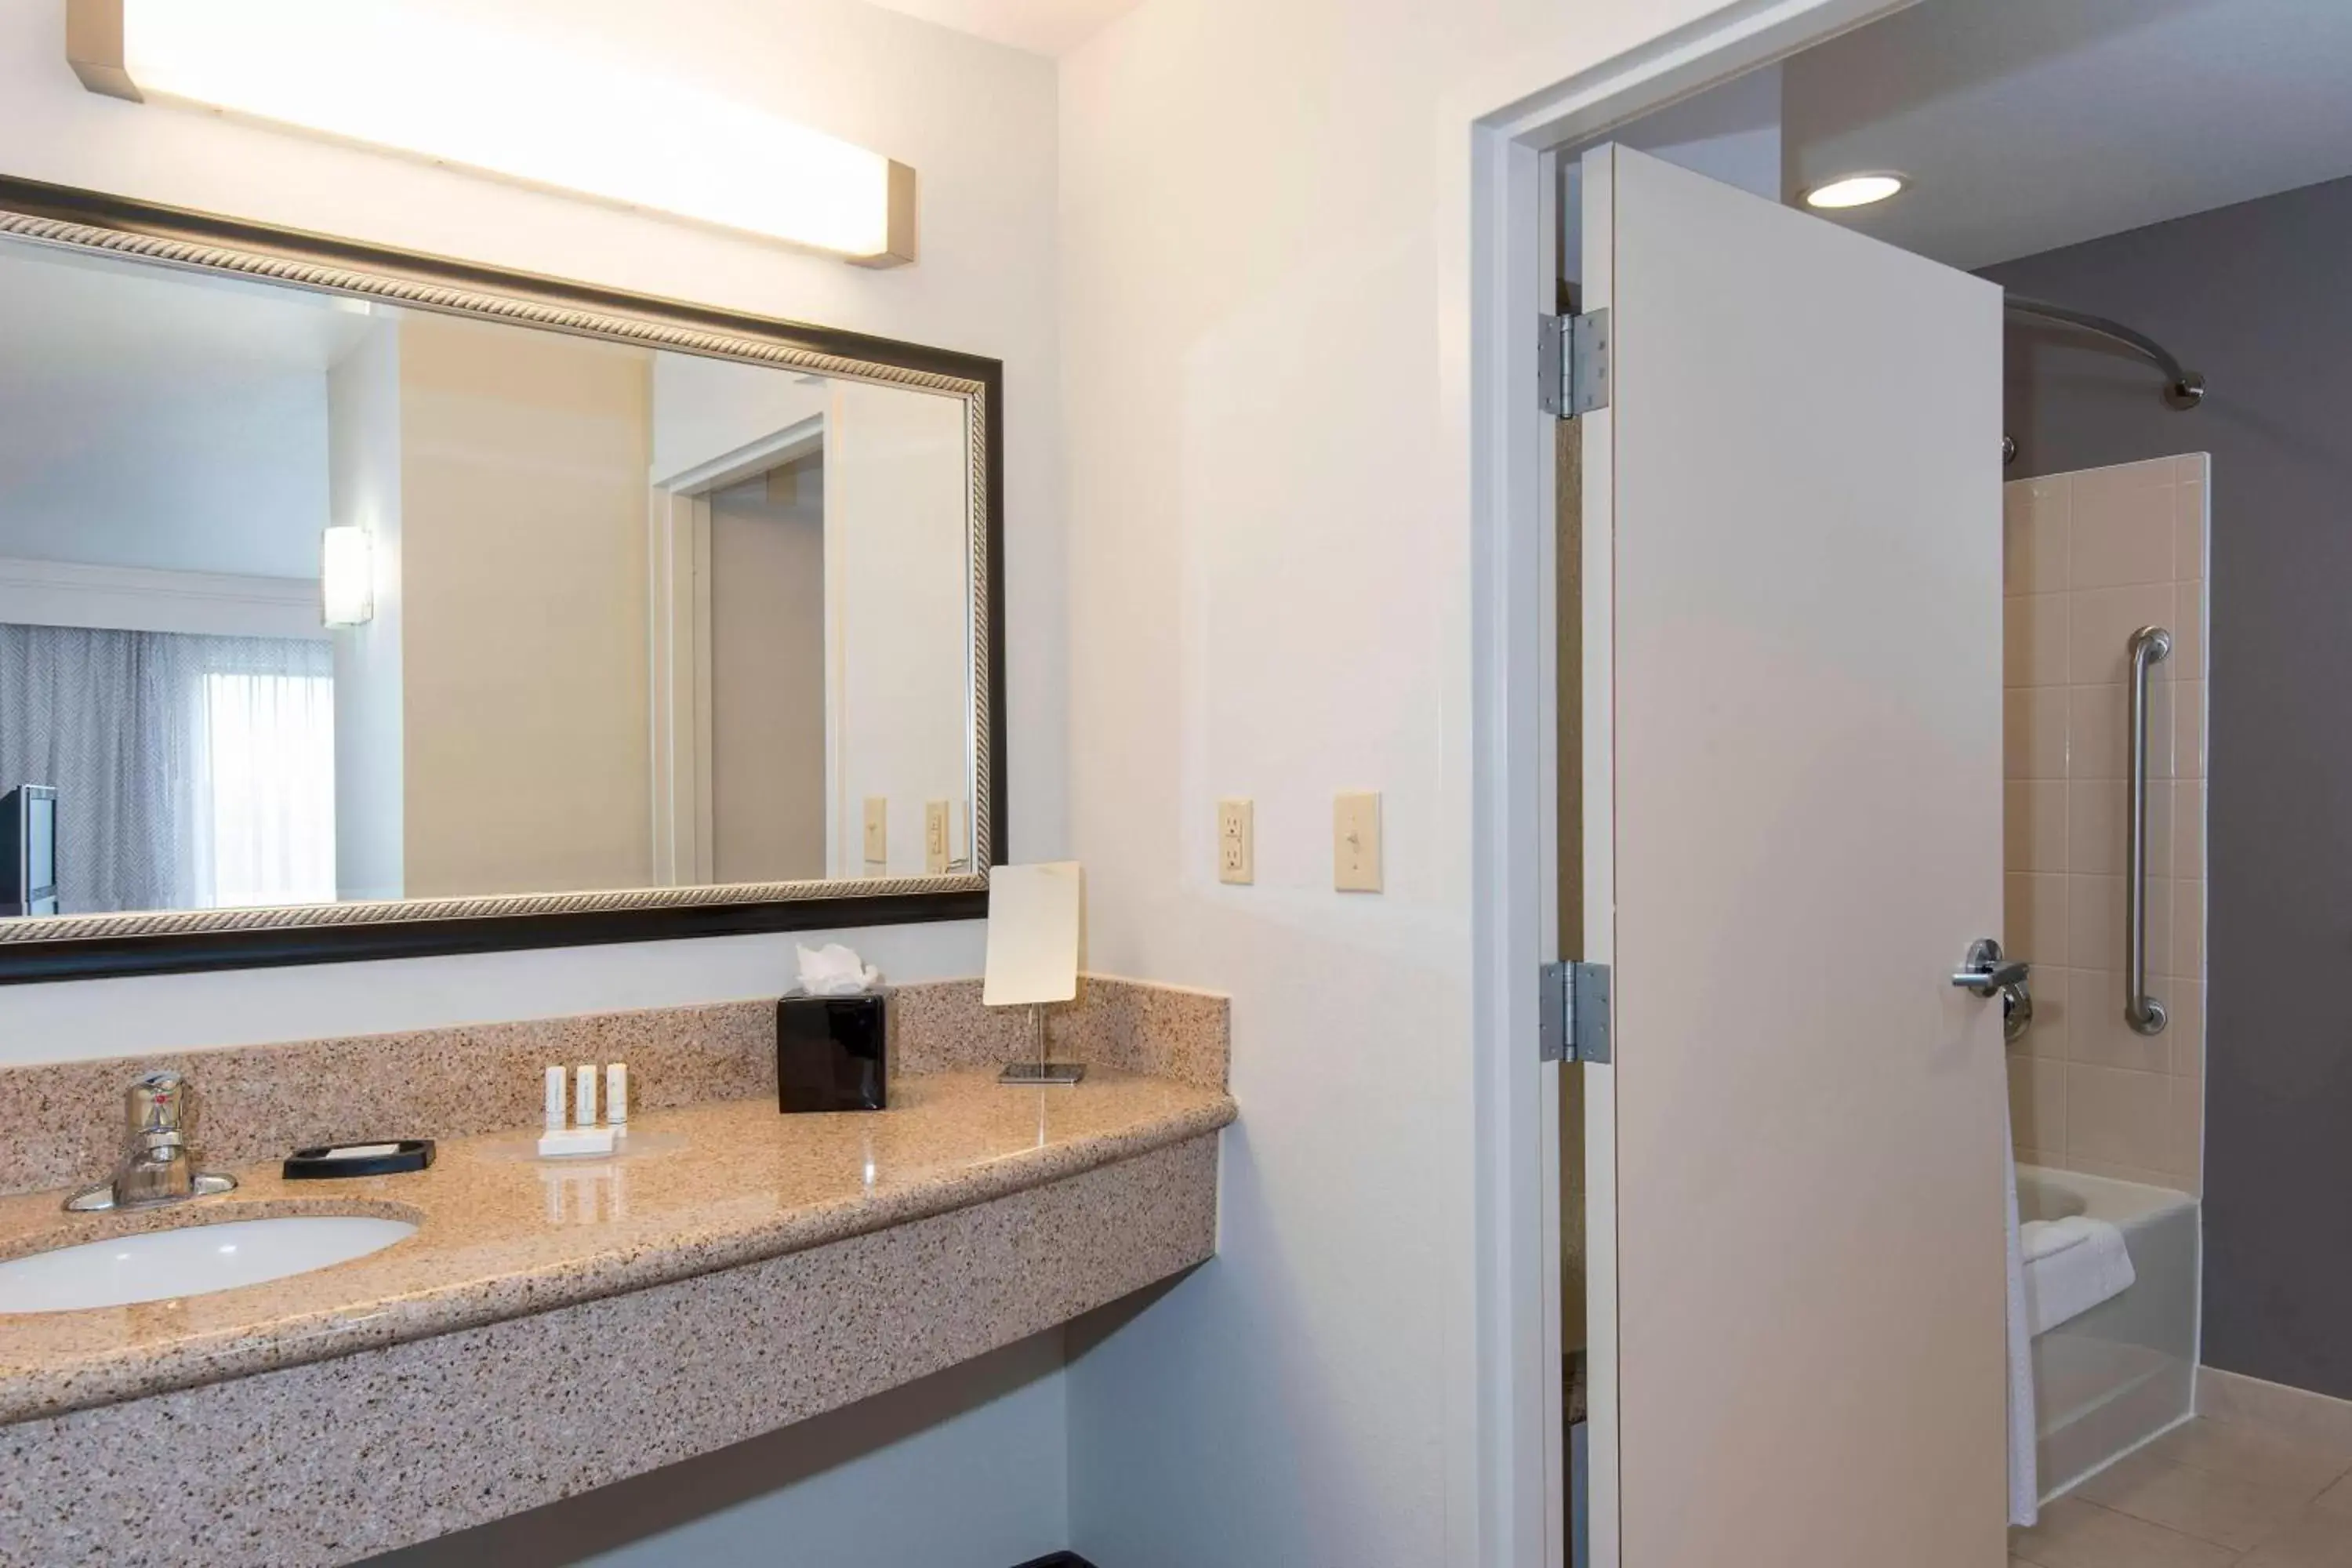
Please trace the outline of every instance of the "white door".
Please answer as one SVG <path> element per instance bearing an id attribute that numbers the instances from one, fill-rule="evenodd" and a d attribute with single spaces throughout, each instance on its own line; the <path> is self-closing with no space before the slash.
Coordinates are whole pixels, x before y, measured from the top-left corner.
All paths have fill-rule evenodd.
<path id="1" fill-rule="evenodd" d="M 1991 285 L 1627 150 L 1599 148 L 1584 161 L 1584 309 L 1611 312 L 1611 402 L 1583 421 L 1586 955 L 1614 966 L 1615 1065 L 1588 1071 L 1594 1562 L 1631 1568 L 2000 1568 L 2004 1550 L 2003 1049 L 1998 1007 L 1950 984 L 1973 939 L 1998 935 L 2001 912 L 2000 292 Z"/>

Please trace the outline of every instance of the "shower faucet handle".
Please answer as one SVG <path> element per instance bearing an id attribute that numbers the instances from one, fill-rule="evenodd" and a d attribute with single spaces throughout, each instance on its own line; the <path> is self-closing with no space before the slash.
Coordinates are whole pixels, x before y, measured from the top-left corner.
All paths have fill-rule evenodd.
<path id="1" fill-rule="evenodd" d="M 1972 944 L 1961 967 L 1952 974 L 1951 984 L 1988 1000 L 2011 988 L 2023 985 L 2031 973 L 2029 963 L 2006 957 L 1997 939 L 1984 938 Z"/>

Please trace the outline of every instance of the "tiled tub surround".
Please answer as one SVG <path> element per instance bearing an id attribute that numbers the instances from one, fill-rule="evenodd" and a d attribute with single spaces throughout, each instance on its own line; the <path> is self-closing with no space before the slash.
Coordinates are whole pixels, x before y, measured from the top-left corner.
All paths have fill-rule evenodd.
<path id="1" fill-rule="evenodd" d="M 2035 1025 L 2010 1051 L 2011 1106 L 2021 1161 L 2198 1193 L 2202 1176 L 2206 585 L 2209 493 L 2208 459 L 2193 455 L 2013 482 L 2005 487 L 2006 943 L 2034 964 Z M 2149 623 L 2174 632 L 2174 652 L 2156 668 L 2151 732 L 2149 947 L 2151 987 L 2171 1014 L 2164 1034 L 2139 1037 L 2122 1021 L 2126 851 L 2126 638 Z"/>
<path id="2" fill-rule="evenodd" d="M 236 1194 L 147 1217 L 65 1216 L 54 1190 L 0 1199 L 0 1256 L 142 1226 L 288 1212 L 384 1212 L 420 1221 L 416 1236 L 352 1264 L 233 1291 L 123 1309 L 0 1319 L 0 1564 L 329 1564 L 435 1536 L 698 1454 L 862 1398 L 1046 1328 L 1203 1260 L 1214 1251 L 1216 1131 L 1235 1114 L 1223 1089 L 1101 1066 L 1076 1089 L 1007 1089 L 993 1082 L 994 1044 L 975 1028 L 970 1048 L 990 1064 L 902 1077 L 887 1113 L 782 1117 L 767 1095 L 639 1113 L 632 1135 L 682 1146 L 552 1167 L 520 1155 L 529 1131 L 451 1137 L 429 1172 L 332 1184 L 281 1184 L 270 1162 L 242 1167 Z M 386 1079 L 460 1069 L 466 1052 L 439 1032 L 371 1041 Z M 1210 1031 L 1178 1054 L 1223 1080 L 1223 1002 L 1177 992 L 1171 1016 Z M 943 1065 L 955 1062 L 953 993 L 939 992 L 938 1035 L 915 1038 Z M 642 1058 L 655 1014 L 594 1020 Z M 1147 1062 L 1169 1037 L 1149 1030 L 1125 1045 Z M 1095 983 L 1098 1006 L 1124 988 Z M 193 1060 L 200 1080 L 219 1052 Z"/>

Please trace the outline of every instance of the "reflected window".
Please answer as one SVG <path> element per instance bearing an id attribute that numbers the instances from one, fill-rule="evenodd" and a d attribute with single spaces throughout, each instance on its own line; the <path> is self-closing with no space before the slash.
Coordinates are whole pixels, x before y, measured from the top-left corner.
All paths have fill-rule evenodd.
<path id="1" fill-rule="evenodd" d="M 196 904 L 213 907 L 328 902 L 335 899 L 333 683 L 331 676 L 211 672 L 204 677 L 200 739 L 203 764 L 196 779 Z"/>
<path id="2" fill-rule="evenodd" d="M 55 910 L 60 914 L 323 901 L 335 899 L 333 651 L 324 637 L 221 637 L 101 627 L 0 624 L 0 784 L 39 786 L 55 823 L 43 846 L 54 851 Z"/>

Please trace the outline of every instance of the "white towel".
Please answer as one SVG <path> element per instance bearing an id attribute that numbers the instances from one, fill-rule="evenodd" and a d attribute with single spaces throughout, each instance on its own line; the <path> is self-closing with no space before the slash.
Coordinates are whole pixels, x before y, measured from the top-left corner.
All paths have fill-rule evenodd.
<path id="1" fill-rule="evenodd" d="M 2027 1259 L 2024 1271 L 2030 1333 L 2037 1336 L 2129 1289 L 2137 1277 L 2121 1231 L 2109 1222 L 2082 1215 L 2048 1223 L 2041 1238 L 2044 1251 Z"/>
<path id="2" fill-rule="evenodd" d="M 2038 1521 L 2037 1420 L 2031 1356 L 2031 1339 L 2020 1227 L 2014 1139 L 2004 1107 L 2007 1268 L 2008 1436 L 2009 1519 L 2012 1525 L 2030 1527 Z"/>
<path id="3" fill-rule="evenodd" d="M 2070 1216 L 2055 1221 L 2025 1221 L 2021 1227 L 2021 1242 L 2023 1258 L 2030 1263 L 2044 1258 L 2054 1256 L 2090 1238 L 2093 1234 L 2092 1223 L 2079 1216 Z"/>

